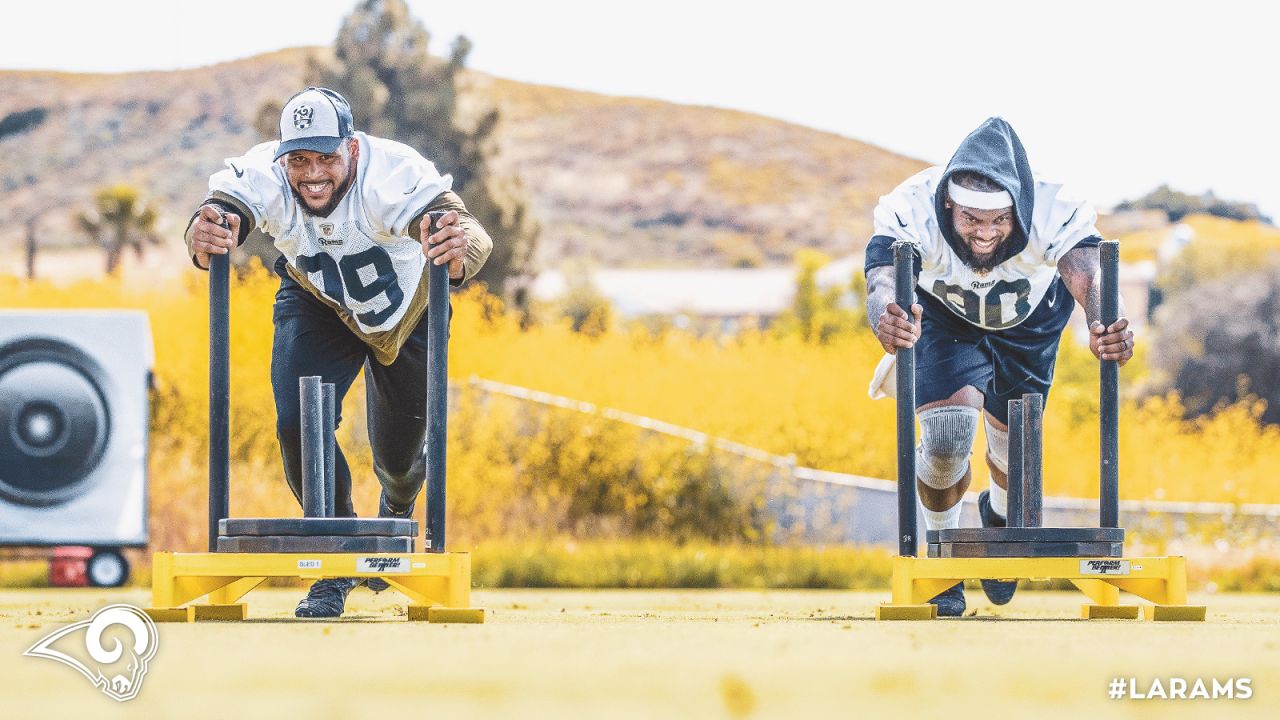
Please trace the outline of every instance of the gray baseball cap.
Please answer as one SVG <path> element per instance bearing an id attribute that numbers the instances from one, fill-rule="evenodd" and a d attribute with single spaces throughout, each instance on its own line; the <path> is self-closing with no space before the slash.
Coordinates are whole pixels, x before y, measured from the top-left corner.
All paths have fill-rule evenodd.
<path id="1" fill-rule="evenodd" d="M 354 132 L 351 109 L 345 98 L 338 93 L 327 88 L 309 87 L 289 98 L 280 116 L 280 143 L 275 156 L 276 160 L 292 151 L 305 150 L 322 153 L 333 153 L 345 139 L 351 137 Z"/>

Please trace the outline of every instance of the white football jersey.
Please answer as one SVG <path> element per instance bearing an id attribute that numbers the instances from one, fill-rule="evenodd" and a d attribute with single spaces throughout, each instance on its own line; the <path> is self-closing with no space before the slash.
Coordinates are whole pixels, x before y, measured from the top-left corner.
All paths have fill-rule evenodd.
<path id="1" fill-rule="evenodd" d="M 1057 262 L 1081 240 L 1100 234 L 1095 226 L 1096 212 L 1089 203 L 1077 197 L 1061 184 L 1036 179 L 1032 220 L 1025 249 L 984 274 L 977 272 L 962 262 L 943 236 L 939 222 L 950 222 L 950 218 L 937 218 L 935 210 L 935 191 L 945 168 L 932 167 L 914 175 L 881 199 L 874 212 L 875 235 L 901 239 L 914 243 L 920 252 L 922 264 L 917 286 L 934 296 L 960 317 L 975 325 L 989 329 L 1009 328 L 1023 322 L 1040 303 L 1058 276 Z"/>
<path id="2" fill-rule="evenodd" d="M 409 224 L 438 194 L 451 189 L 452 177 L 439 175 L 434 165 L 407 145 L 357 132 L 359 159 L 354 184 L 331 214 L 322 218 L 305 213 L 290 190 L 284 168 L 273 159 L 278 141 L 259 144 L 242 157 L 227 159 L 226 168 L 210 177 L 210 195 L 223 194 L 233 197 L 252 211 L 255 228 L 270 236 L 293 270 L 328 300 L 349 312 L 362 334 L 371 335 L 393 329 L 404 316 L 419 287 L 427 261 L 419 242 L 409 237 Z"/>

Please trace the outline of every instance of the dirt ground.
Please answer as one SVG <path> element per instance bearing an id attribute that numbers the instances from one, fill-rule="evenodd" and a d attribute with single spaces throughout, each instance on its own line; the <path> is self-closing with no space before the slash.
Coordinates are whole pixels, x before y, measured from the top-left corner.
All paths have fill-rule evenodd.
<path id="1" fill-rule="evenodd" d="M 367 717 L 492 718 L 787 718 L 1038 717 L 1280 717 L 1280 597 L 1208 594 L 1191 600 L 1210 606 L 1206 623 L 1077 620 L 1079 594 L 1022 592 L 1009 607 L 994 608 L 975 590 L 967 594 L 975 617 L 929 622 L 875 622 L 872 608 L 888 594 L 823 591 L 476 591 L 473 602 L 491 611 L 484 625 L 433 625 L 403 622 L 404 598 L 357 589 L 351 596 L 349 617 L 339 622 L 295 622 L 290 613 L 302 590 L 262 589 L 251 594 L 249 623 L 160 624 L 160 644 L 136 699 L 122 704 L 109 699 L 68 666 L 21 654 L 42 637 L 111 603 L 147 604 L 146 590 L 0 590 L 0 696 L 6 718 L 363 718 Z M 1113 677 L 1133 677 L 1140 691 L 1157 679 L 1205 680 L 1250 677 L 1251 699 L 1107 699 Z"/>

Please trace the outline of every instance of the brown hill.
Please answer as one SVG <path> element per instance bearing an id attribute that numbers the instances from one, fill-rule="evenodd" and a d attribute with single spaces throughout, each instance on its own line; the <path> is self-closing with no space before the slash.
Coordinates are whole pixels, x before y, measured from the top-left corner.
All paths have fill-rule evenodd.
<path id="1" fill-rule="evenodd" d="M 293 50 L 192 70 L 107 75 L 9 71 L 0 73 L 0 119 L 13 113 L 37 109 L 44 111 L 44 120 L 28 130 L 0 136 L 0 272 L 21 272 L 21 246 L 29 219 L 38 215 L 37 235 L 42 254 L 58 255 L 57 249 L 85 244 L 87 240 L 75 227 L 74 214 L 89 207 L 95 189 L 119 182 L 133 183 L 162 202 L 164 210 L 160 225 L 174 255 L 182 256 L 180 234 L 194 204 L 204 196 L 208 175 L 219 167 L 222 158 L 239 154 L 258 141 L 251 122 L 255 111 L 264 98 L 293 92 L 304 68 L 304 52 Z M 59 266 L 56 271 L 89 270 Z"/>
<path id="2" fill-rule="evenodd" d="M 470 84 L 476 100 L 498 104 L 503 114 L 500 167 L 521 177 L 544 229 L 538 260 L 546 267 L 574 257 L 605 265 L 721 266 L 752 263 L 785 264 L 800 247 L 815 247 L 837 256 L 859 249 L 867 241 L 870 211 L 877 197 L 924 164 L 857 141 L 747 113 L 524 84 L 473 73 Z M 294 49 L 194 70 L 106 75 L 0 71 L 0 118 L 36 109 L 44 111 L 42 123 L 0 137 L 0 272 L 18 272 L 27 220 L 41 214 L 37 229 L 41 248 L 85 244 L 71 220 L 98 187 L 115 182 L 134 183 L 165 202 L 163 229 L 174 244 L 191 208 L 203 195 L 207 177 L 225 157 L 239 154 L 256 142 L 255 113 L 265 99 L 280 99 L 305 82 L 308 53 L 324 50 Z"/>
<path id="3" fill-rule="evenodd" d="M 799 247 L 816 247 L 838 256 L 863 247 L 870 233 L 870 212 L 879 196 L 925 165 L 854 140 L 747 113 L 634 98 L 620 98 L 476 76 L 473 87 L 499 105 L 504 115 L 504 156 L 530 189 L 537 212 L 548 224 L 543 243 L 547 257 L 586 255 L 607 264 L 685 264 L 720 265 L 763 261 L 768 264 L 788 262 Z"/>

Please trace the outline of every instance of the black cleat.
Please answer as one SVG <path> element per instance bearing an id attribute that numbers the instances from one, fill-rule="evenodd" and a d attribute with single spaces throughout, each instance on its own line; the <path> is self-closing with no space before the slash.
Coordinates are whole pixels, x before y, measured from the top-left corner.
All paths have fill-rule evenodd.
<path id="1" fill-rule="evenodd" d="M 361 582 L 355 578 L 331 578 L 317 581 L 312 585 L 306 597 L 300 602 L 295 610 L 295 617 L 304 618 L 336 618 L 341 616 L 345 608 L 345 601 L 350 591 Z"/>
<path id="2" fill-rule="evenodd" d="M 963 584 L 961 582 L 944 591 L 928 601 L 929 603 L 937 606 L 937 613 L 939 617 L 958 617 L 964 614 L 966 607 Z"/>
<path id="3" fill-rule="evenodd" d="M 403 510 L 399 510 L 392 507 L 387 500 L 384 493 L 380 497 L 378 518 L 405 519 L 411 518 L 416 504 L 416 500 Z"/>
<path id="4" fill-rule="evenodd" d="M 1008 581 L 981 579 L 981 585 L 988 599 L 995 605 L 1003 605 L 1009 603 L 1017 588 L 1017 580 Z M 996 513 L 991 506 L 989 490 L 983 490 L 980 494 L 978 500 L 978 509 L 983 527 L 1005 527 L 1007 520 Z"/>
<path id="5" fill-rule="evenodd" d="M 380 498 L 378 518 L 387 518 L 406 519 L 412 517 L 414 508 L 413 502 L 405 511 L 395 511 L 388 503 L 384 492 Z M 364 582 L 365 586 L 374 592 L 379 593 L 390 588 L 389 584 L 381 578 L 370 578 Z"/>

